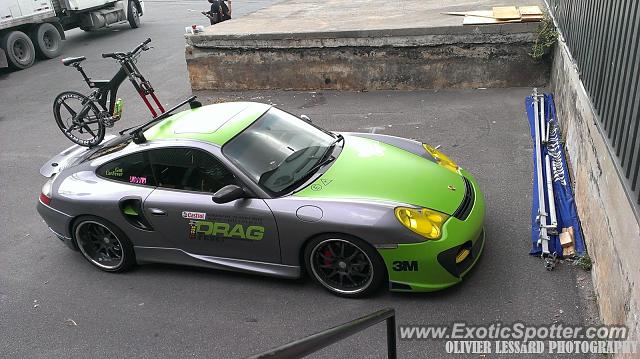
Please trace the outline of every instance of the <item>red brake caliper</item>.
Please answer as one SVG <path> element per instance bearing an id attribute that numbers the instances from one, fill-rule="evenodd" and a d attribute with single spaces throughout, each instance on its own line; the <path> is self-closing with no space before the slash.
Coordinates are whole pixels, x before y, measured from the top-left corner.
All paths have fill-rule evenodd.
<path id="1" fill-rule="evenodd" d="M 332 260 L 332 255 L 330 250 L 327 248 L 326 250 L 325 248 L 323 255 L 324 253 L 324 265 L 327 266 L 331 264 L 332 263 L 331 258 Z"/>

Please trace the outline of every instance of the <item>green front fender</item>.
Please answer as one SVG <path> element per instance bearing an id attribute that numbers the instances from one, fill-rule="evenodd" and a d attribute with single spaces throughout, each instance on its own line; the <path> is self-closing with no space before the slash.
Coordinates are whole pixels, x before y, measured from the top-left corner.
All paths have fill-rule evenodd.
<path id="1" fill-rule="evenodd" d="M 433 241 L 428 239 L 423 242 L 411 244 L 398 244 L 396 248 L 377 248 L 387 267 L 391 290 L 424 292 L 440 290 L 459 283 L 467 272 L 474 266 L 481 254 L 484 247 L 484 235 L 483 226 L 485 211 L 485 205 L 483 195 L 473 177 L 463 171 L 463 175 L 469 179 L 475 191 L 475 202 L 469 215 L 464 221 L 451 217 L 444 225 L 441 239 Z M 470 242 L 472 250 L 471 259 L 459 273 L 453 273 L 444 267 L 438 257 L 441 253 L 453 250 L 460 246 L 470 244 L 466 242 Z"/>

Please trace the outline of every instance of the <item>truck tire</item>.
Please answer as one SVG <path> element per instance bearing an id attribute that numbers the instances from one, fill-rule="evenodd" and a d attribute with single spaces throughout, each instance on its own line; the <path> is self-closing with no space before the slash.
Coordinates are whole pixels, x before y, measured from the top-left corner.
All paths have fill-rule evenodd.
<path id="1" fill-rule="evenodd" d="M 42 23 L 35 27 L 32 33 L 32 39 L 38 55 L 42 58 L 49 59 L 57 57 L 62 51 L 62 41 L 61 36 L 57 28 L 52 23 Z"/>
<path id="2" fill-rule="evenodd" d="M 140 16 L 137 5 L 136 4 L 134 0 L 129 0 L 128 2 L 128 6 L 127 17 L 130 27 L 134 29 L 139 27 L 140 25 Z"/>
<path id="3" fill-rule="evenodd" d="M 11 67 L 17 69 L 24 69 L 32 66 L 35 61 L 35 48 L 30 38 L 24 33 L 20 31 L 11 31 L 4 36 L 0 41 L 0 47 L 5 49 L 8 62 Z"/>

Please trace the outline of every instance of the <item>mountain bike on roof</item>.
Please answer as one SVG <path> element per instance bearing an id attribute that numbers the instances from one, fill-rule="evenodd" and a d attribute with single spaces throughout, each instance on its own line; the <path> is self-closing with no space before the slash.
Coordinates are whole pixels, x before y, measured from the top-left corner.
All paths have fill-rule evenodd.
<path id="1" fill-rule="evenodd" d="M 53 111 L 57 125 L 70 140 L 79 145 L 90 147 L 97 145 L 104 139 L 106 127 L 112 127 L 122 116 L 122 100 L 117 98 L 117 92 L 121 84 L 128 78 L 141 98 L 149 109 L 154 119 L 165 113 L 165 109 L 156 96 L 150 82 L 142 75 L 136 65 L 136 61 L 141 54 L 149 49 L 150 37 L 129 52 L 102 53 L 102 58 L 112 58 L 120 64 L 120 68 L 111 80 L 93 80 L 87 76 L 81 65 L 86 57 L 71 57 L 62 59 L 62 63 L 66 66 L 72 66 L 80 72 L 84 80 L 92 91 L 88 96 L 74 91 L 66 91 L 59 94 L 54 100 Z M 149 99 L 153 101 L 155 108 Z"/>

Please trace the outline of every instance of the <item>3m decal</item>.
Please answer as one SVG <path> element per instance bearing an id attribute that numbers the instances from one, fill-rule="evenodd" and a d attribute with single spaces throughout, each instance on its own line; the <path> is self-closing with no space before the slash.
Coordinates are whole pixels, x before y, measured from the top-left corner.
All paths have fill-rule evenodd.
<path id="1" fill-rule="evenodd" d="M 130 183 L 139 184 L 145 184 L 147 183 L 147 179 L 146 177 L 131 176 L 129 177 L 129 181 Z"/>
<path id="2" fill-rule="evenodd" d="M 395 261 L 392 263 L 392 267 L 394 271 L 418 271 L 418 261 Z"/>
<path id="3" fill-rule="evenodd" d="M 266 229 L 262 226 L 253 225 L 245 226 L 241 224 L 233 224 L 222 222 L 217 222 L 202 220 L 196 220 L 194 221 L 190 221 L 189 236 L 190 239 L 219 240 L 224 240 L 225 238 L 242 239 L 257 241 L 262 240 Z"/>
<path id="4" fill-rule="evenodd" d="M 206 213 L 200 212 L 194 212 L 186 211 L 182 211 L 182 217 L 187 219 L 202 220 L 206 219 Z"/>
<path id="5" fill-rule="evenodd" d="M 113 176 L 122 177 L 123 175 L 123 169 L 119 167 L 116 167 L 110 170 L 106 170 L 105 173 L 106 176 Z"/>

